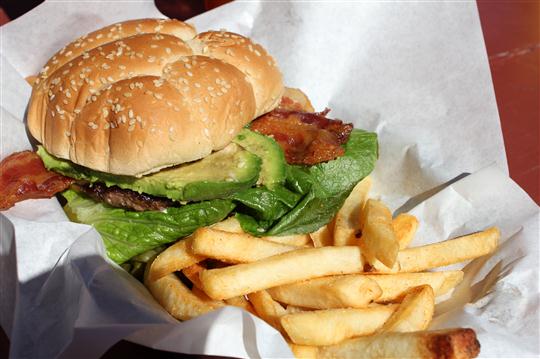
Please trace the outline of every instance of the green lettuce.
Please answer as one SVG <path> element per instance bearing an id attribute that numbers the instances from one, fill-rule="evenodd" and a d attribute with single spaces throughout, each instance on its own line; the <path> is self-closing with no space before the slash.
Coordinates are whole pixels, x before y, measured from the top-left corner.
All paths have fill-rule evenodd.
<path id="1" fill-rule="evenodd" d="M 109 258 L 118 263 L 122 263 L 135 256 L 154 248 L 167 243 L 173 242 L 194 232 L 197 228 L 207 226 L 222 220 L 234 209 L 235 205 L 231 200 L 213 200 L 200 202 L 177 207 L 171 207 L 163 211 L 154 211 L 136 212 L 108 206 L 102 203 L 98 203 L 87 197 L 72 190 L 68 190 L 62 193 L 67 202 L 64 208 L 70 219 L 76 222 L 93 225 L 100 234 L 105 245 Z"/>
<path id="2" fill-rule="evenodd" d="M 72 220 L 93 225 L 101 235 L 106 246 L 109 257 L 117 263 L 122 263 L 135 256 L 188 235 L 200 227 L 207 226 L 220 221 L 227 217 L 233 210 L 244 231 L 258 236 L 273 235 L 286 235 L 313 232 L 329 222 L 341 206 L 355 185 L 373 170 L 378 154 L 377 134 L 354 129 L 345 147 L 345 155 L 335 160 L 311 166 L 286 166 L 287 177 L 284 185 L 278 185 L 270 189 L 264 186 L 243 189 L 226 198 L 193 203 L 161 211 L 135 212 L 108 206 L 94 201 L 83 195 L 71 190 L 63 192 L 68 204 L 64 208 Z"/>
<path id="3" fill-rule="evenodd" d="M 308 167 L 304 166 L 288 166 L 288 174 L 286 183 L 290 189 L 304 195 L 300 201 L 293 208 L 271 224 L 265 219 L 259 221 L 257 217 L 244 215 L 238 217 L 243 229 L 248 232 L 258 236 L 269 235 L 287 235 L 313 232 L 329 222 L 341 206 L 356 184 L 373 171 L 378 155 L 377 134 L 356 129 L 351 132 L 350 138 L 345 147 L 345 155 L 334 160 Z"/>

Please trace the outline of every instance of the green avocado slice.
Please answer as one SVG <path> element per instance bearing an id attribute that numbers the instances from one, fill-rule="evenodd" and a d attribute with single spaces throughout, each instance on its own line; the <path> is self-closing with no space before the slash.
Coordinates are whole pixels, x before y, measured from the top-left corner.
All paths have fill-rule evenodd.
<path id="1" fill-rule="evenodd" d="M 43 147 L 39 146 L 37 153 L 42 159 L 46 168 L 69 177 L 90 182 L 101 182 L 109 186 L 117 186 L 121 188 L 180 201 L 198 201 L 222 198 L 226 198 L 232 194 L 251 187 L 257 182 L 261 168 L 261 160 L 255 155 L 233 143 L 223 149 L 212 154 L 201 160 L 165 169 L 159 172 L 138 178 L 129 176 L 115 175 L 89 169 L 67 160 L 59 159 L 49 154 Z"/>
<path id="2" fill-rule="evenodd" d="M 240 132 L 233 141 L 244 148 L 248 151 L 256 155 L 262 159 L 262 167 L 259 179 L 259 182 L 270 189 L 272 189 L 279 185 L 283 184 L 287 175 L 286 171 L 287 165 L 283 151 L 279 144 L 274 140 L 272 138 L 244 128 Z"/>

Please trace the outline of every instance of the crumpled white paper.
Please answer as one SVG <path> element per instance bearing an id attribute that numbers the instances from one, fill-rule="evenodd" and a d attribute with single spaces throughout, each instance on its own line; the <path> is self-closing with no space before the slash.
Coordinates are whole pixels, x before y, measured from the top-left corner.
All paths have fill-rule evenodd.
<path id="1" fill-rule="evenodd" d="M 538 269 L 538 207 L 508 176 L 502 137 L 480 25 L 475 2 L 445 3 L 354 3 L 348 2 L 308 3 L 246 2 L 229 4 L 190 20 L 199 31 L 224 28 L 246 35 L 265 46 L 278 61 L 288 86 L 303 88 L 318 109 L 329 107 L 332 115 L 379 134 L 381 154 L 374 174 L 375 186 L 373 196 L 383 198 L 394 210 L 411 204 L 407 201 L 465 172 L 473 173 L 421 202 L 411 210 L 422 222 L 414 245 L 435 242 L 498 224 L 504 237 L 500 250 L 490 258 L 477 259 L 465 266 L 466 280 L 454 293 L 438 303 L 433 327 L 474 327 L 482 344 L 481 357 L 538 357 Z M 11 339 L 11 357 L 97 357 L 122 337 L 158 349 L 190 353 L 244 357 L 288 357 L 292 356 L 280 334 L 257 318 L 236 308 L 229 307 L 180 324 L 156 304 L 143 286 L 107 259 L 99 236 L 91 227 L 69 222 L 55 199 L 24 201 L 0 215 L 0 323 Z M 0 158 L 31 146 L 22 121 L 31 90 L 23 78 L 37 73 L 52 53 L 77 36 L 117 21 L 143 17 L 162 17 L 151 2 L 56 2 L 49 0 L 28 14 L 1 28 L 1 127 Z"/>

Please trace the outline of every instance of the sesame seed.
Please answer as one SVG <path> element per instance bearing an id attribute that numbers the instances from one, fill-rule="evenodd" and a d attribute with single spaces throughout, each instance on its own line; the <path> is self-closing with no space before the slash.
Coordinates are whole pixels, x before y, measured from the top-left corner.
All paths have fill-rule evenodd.
<path id="1" fill-rule="evenodd" d="M 193 73 L 189 71 L 188 70 L 186 74 L 190 77 L 194 76 L 193 75 Z"/>
<path id="2" fill-rule="evenodd" d="M 221 71 L 217 68 L 212 69 L 214 70 L 214 72 L 218 73 Z"/>
<path id="3" fill-rule="evenodd" d="M 147 61 L 151 63 L 155 62 L 156 58 L 155 56 L 149 56 Z"/>
<path id="4" fill-rule="evenodd" d="M 261 56 L 261 53 L 257 50 L 254 51 L 257 56 Z"/>
<path id="5" fill-rule="evenodd" d="M 134 119 L 130 119 L 128 123 L 130 126 L 134 125 L 136 122 L 137 121 L 133 118 Z"/>
<path id="6" fill-rule="evenodd" d="M 134 130 L 135 126 L 136 125 L 130 125 L 128 128 L 128 132 L 132 132 Z"/>
<path id="7" fill-rule="evenodd" d="M 71 98 L 71 94 L 69 90 L 66 90 L 65 95 L 67 98 Z"/>
<path id="8" fill-rule="evenodd" d="M 129 86 L 129 87 L 132 91 L 135 87 L 134 83 L 130 83 Z"/>
<path id="9" fill-rule="evenodd" d="M 105 122 L 104 129 L 109 129 L 110 125 L 108 122 L 106 124 Z"/>
<path id="10" fill-rule="evenodd" d="M 68 131 L 65 131 L 65 135 L 66 137 L 70 137 L 71 135 L 72 134 Z"/>
<path id="11" fill-rule="evenodd" d="M 67 57 L 72 55 L 72 51 L 67 51 L 69 52 L 65 53 L 66 58 Z"/>
<path id="12" fill-rule="evenodd" d="M 133 95 L 129 92 L 125 92 L 123 95 L 125 96 L 123 97 L 130 97 Z"/>
<path id="13" fill-rule="evenodd" d="M 159 100 L 163 99 L 163 95 L 159 93 L 154 93 L 154 97 L 157 99 L 161 99 Z"/>
<path id="14" fill-rule="evenodd" d="M 166 47 L 168 48 L 165 48 L 165 50 L 167 54 L 171 54 L 171 52 L 172 52 L 170 48 Z"/>
<path id="15" fill-rule="evenodd" d="M 126 68 L 126 66 L 122 65 L 117 66 L 120 68 L 118 69 L 125 70 Z"/>
<path id="16" fill-rule="evenodd" d="M 82 111 L 79 109 L 74 109 L 74 113 L 77 114 L 78 114 Z"/>
<path id="17" fill-rule="evenodd" d="M 102 112 L 104 117 L 107 117 L 109 115 L 109 111 L 105 108 L 102 108 Z"/>
<path id="18" fill-rule="evenodd" d="M 131 108 L 128 112 L 128 116 L 129 118 L 133 118 L 134 116 L 133 110 Z"/>
<path id="19" fill-rule="evenodd" d="M 194 83 L 194 85 L 196 88 L 200 88 L 202 86 L 198 83 Z"/>
<path id="20" fill-rule="evenodd" d="M 96 39 L 99 39 L 103 37 L 103 34 L 98 34 L 96 37 Z"/>
<path id="21" fill-rule="evenodd" d="M 108 76 L 107 79 L 107 81 L 112 82 L 114 82 L 114 79 L 110 76 Z"/>
<path id="22" fill-rule="evenodd" d="M 158 48 L 158 45 L 155 44 L 151 44 L 150 47 L 153 48 Z"/>
<path id="23" fill-rule="evenodd" d="M 207 90 L 210 91 L 214 90 L 214 87 L 209 86 L 208 85 Z"/>
<path id="24" fill-rule="evenodd" d="M 65 99 L 62 100 L 62 101 L 64 105 L 67 105 L 68 103 L 69 102 Z"/>

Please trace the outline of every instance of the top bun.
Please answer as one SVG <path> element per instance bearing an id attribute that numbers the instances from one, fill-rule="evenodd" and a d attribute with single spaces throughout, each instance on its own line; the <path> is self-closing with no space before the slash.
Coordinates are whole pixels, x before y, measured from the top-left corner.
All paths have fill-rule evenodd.
<path id="1" fill-rule="evenodd" d="M 199 159 L 226 146 L 247 123 L 277 106 L 284 90 L 281 74 L 273 58 L 259 45 L 240 35 L 223 31 L 197 34 L 192 26 L 176 20 L 164 19 L 141 19 L 114 24 L 84 36 L 69 44 L 52 57 L 44 67 L 34 85 L 27 118 L 30 132 L 49 153 L 92 169 L 120 175 L 139 176 L 157 171 L 163 168 Z"/>

